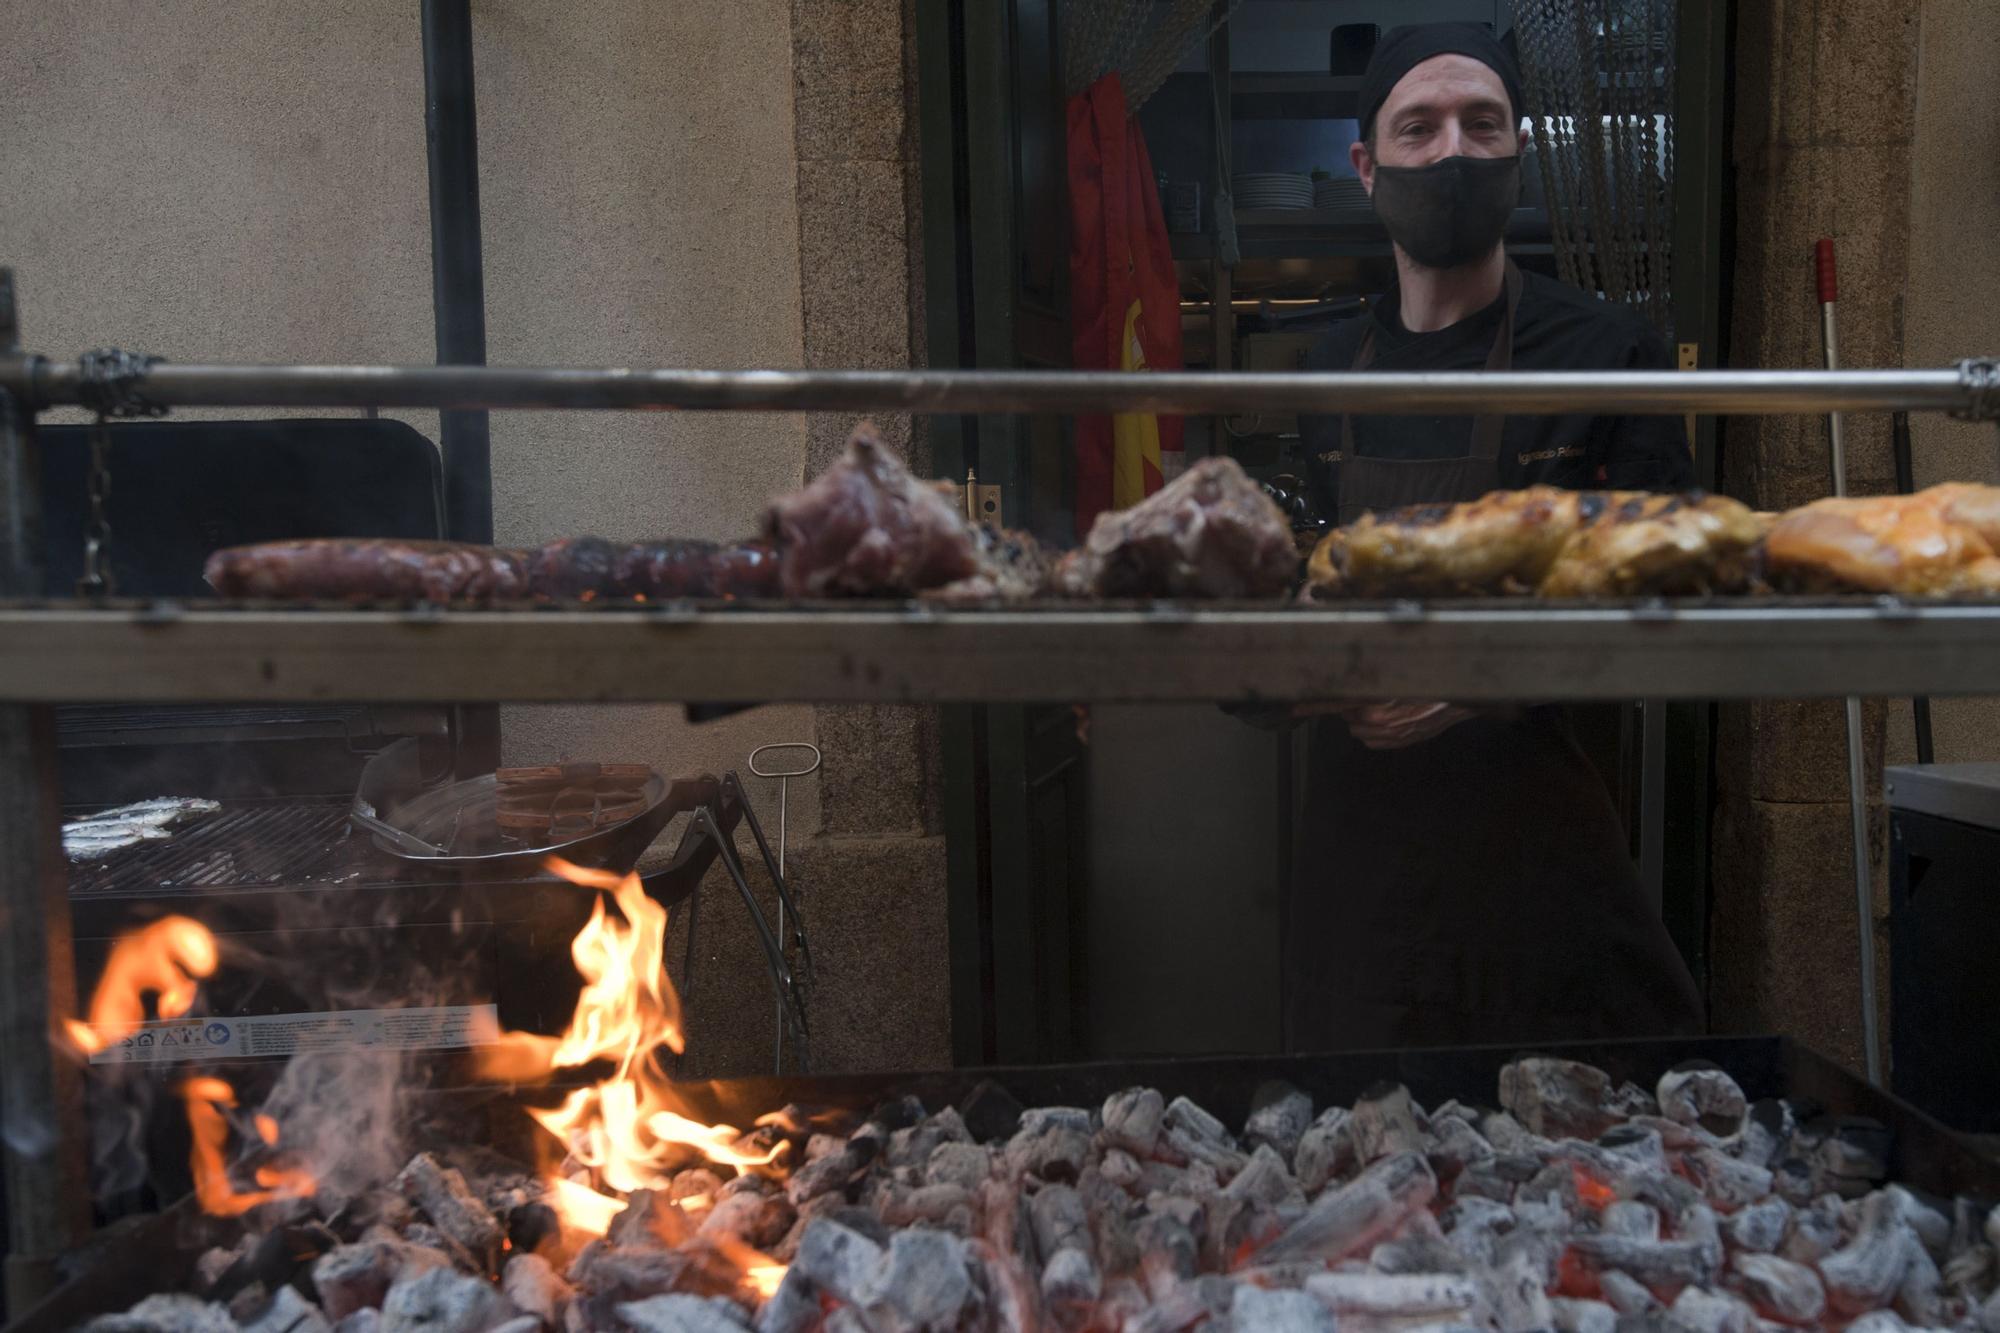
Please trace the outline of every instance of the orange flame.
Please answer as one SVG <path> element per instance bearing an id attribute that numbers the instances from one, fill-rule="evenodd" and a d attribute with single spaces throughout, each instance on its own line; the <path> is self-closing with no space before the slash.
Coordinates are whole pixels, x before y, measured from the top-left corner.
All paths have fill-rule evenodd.
<path id="1" fill-rule="evenodd" d="M 1580 1203 L 1593 1210 L 1600 1210 L 1618 1199 L 1615 1188 L 1581 1166 L 1572 1163 L 1572 1175 L 1575 1192 Z"/>
<path id="2" fill-rule="evenodd" d="M 725 1233 L 714 1238 L 715 1249 L 739 1269 L 743 1283 L 754 1291 L 761 1300 L 768 1300 L 775 1294 L 787 1271 L 787 1265 L 781 1263 L 737 1238 Z"/>
<path id="3" fill-rule="evenodd" d="M 480 1049 L 480 1067 L 487 1077 L 505 1081 L 543 1080 L 556 1070 L 610 1059 L 617 1067 L 598 1084 L 571 1092 L 557 1108 L 528 1111 L 596 1181 L 617 1192 L 665 1188 L 690 1147 L 709 1161 L 740 1168 L 770 1164 L 784 1147 L 753 1151 L 736 1145 L 741 1132 L 729 1125 L 708 1125 L 687 1117 L 659 1063 L 660 1053 L 684 1050 L 682 1011 L 663 962 L 669 913 L 646 893 L 637 874 L 620 875 L 549 858 L 548 869 L 573 883 L 599 892 L 590 917 L 572 943 L 572 957 L 584 983 L 568 1030 L 558 1039 L 510 1031 Z M 565 1223 L 581 1231 L 601 1235 L 622 1206 L 617 1200 L 566 1179 L 556 1185 L 549 1200 Z"/>
<path id="4" fill-rule="evenodd" d="M 157 993 L 156 1010 L 160 1018 L 178 1018 L 193 1005 L 199 980 L 213 974 L 219 960 L 215 939 L 205 927 L 190 918 L 172 915 L 117 938 L 91 1001 L 88 1024 L 69 1018 L 63 1024 L 72 1041 L 86 1054 L 96 1054 L 138 1029 L 146 1020 L 144 992 Z"/>
<path id="5" fill-rule="evenodd" d="M 193 1143 L 190 1158 L 197 1200 L 206 1213 L 230 1217 L 277 1198 L 312 1195 L 317 1185 L 311 1175 L 302 1169 L 268 1165 L 255 1172 L 261 1190 L 238 1192 L 229 1181 L 224 1157 L 231 1127 L 224 1111 L 238 1106 L 234 1090 L 222 1079 L 199 1075 L 184 1082 L 180 1090 L 186 1102 Z M 257 1116 L 258 1133 L 270 1144 L 277 1140 L 277 1124 L 269 1116 Z"/>

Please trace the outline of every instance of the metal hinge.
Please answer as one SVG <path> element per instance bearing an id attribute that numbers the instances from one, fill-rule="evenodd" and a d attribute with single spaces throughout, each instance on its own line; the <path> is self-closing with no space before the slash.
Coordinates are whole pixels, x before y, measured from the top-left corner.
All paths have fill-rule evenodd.
<path id="1" fill-rule="evenodd" d="M 995 484 L 978 483 L 976 471 L 969 469 L 964 483 L 945 483 L 952 495 L 954 502 L 974 525 L 988 523 L 998 526 L 1002 522 L 1003 506 L 1002 486 Z"/>

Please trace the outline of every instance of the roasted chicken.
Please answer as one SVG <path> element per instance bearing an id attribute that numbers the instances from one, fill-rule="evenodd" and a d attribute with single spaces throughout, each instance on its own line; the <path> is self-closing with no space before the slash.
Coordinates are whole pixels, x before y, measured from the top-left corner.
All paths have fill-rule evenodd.
<path id="1" fill-rule="evenodd" d="M 1773 586 L 1787 592 L 1860 591 L 1924 596 L 2000 594 L 2000 487 L 1950 482 L 1910 495 L 1831 499 L 1814 502 L 1776 518 L 1764 548 L 1765 575 Z"/>
<path id="2" fill-rule="evenodd" d="M 1495 492 L 1469 502 L 1415 506 L 1365 517 L 1327 536 L 1309 561 L 1309 583 L 1316 596 L 1433 597 L 1537 594 L 1563 597 L 1681 594 L 1740 590 L 1749 580 L 1750 555 L 1764 528 L 1757 515 L 1734 500 L 1701 494 L 1659 495 L 1643 492 L 1572 491 L 1541 486 Z"/>

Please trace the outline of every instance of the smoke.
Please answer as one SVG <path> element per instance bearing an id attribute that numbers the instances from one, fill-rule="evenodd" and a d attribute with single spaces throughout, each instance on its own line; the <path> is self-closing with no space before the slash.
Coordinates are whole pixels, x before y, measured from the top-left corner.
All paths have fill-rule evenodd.
<path id="1" fill-rule="evenodd" d="M 398 1052 L 361 1047 L 297 1054 L 288 1062 L 263 1107 L 279 1123 L 282 1134 L 280 1145 L 288 1158 L 302 1164 L 318 1182 L 320 1194 L 350 1199 L 389 1179 L 410 1156 L 405 1058 Z"/>

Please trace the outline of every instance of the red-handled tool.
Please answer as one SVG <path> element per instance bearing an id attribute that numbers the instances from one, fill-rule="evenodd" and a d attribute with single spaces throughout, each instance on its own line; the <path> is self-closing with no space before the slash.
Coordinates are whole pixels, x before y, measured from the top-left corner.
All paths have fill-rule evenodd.
<path id="1" fill-rule="evenodd" d="M 1845 700 L 1853 865 L 1857 900 L 1863 1040 L 1866 1071 L 1869 1082 L 1880 1085 L 1882 1074 L 1876 991 L 1875 939 L 1860 699 L 1851 696 Z M 1823 237 L 1815 246 L 1815 268 L 1822 319 L 1825 365 L 1828 370 L 1838 369 L 1836 322 L 1837 286 L 1834 241 Z M 1833 494 L 1846 496 L 1844 433 L 1842 413 L 1835 411 L 1828 414 Z"/>

